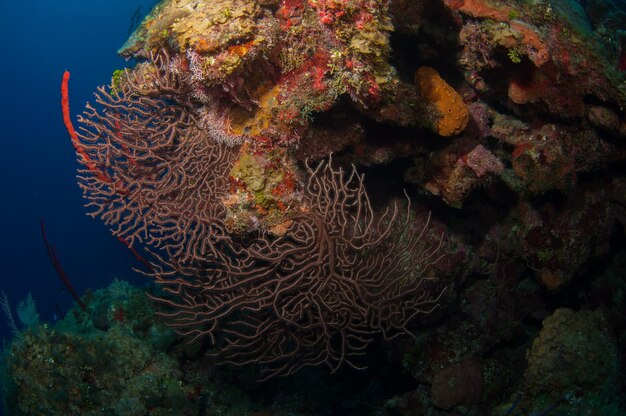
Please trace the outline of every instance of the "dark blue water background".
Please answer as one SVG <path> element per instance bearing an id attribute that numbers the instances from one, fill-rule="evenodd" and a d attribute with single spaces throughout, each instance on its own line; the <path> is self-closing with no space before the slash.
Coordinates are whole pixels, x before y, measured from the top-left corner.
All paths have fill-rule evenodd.
<path id="1" fill-rule="evenodd" d="M 0 67 L 1 92 L 0 121 L 0 259 L 1 274 L 0 290 L 6 292 L 13 306 L 31 291 L 43 320 L 54 320 L 56 302 L 65 313 L 73 301 L 64 289 L 47 256 L 40 232 L 39 221 L 45 220 L 49 240 L 55 247 L 62 264 L 78 292 L 103 287 L 116 276 L 140 284 L 145 280 L 130 269 L 136 264 L 129 250 L 114 238 L 100 221 L 86 216 L 87 211 L 75 178 L 78 164 L 62 121 L 60 101 L 60 83 L 64 69 L 71 70 L 70 101 L 74 122 L 88 100 L 93 101 L 93 92 L 98 85 L 107 84 L 114 70 L 131 64 L 116 55 L 117 50 L 127 38 L 131 17 L 140 5 L 142 18 L 156 2 L 147 0 L 35 1 L 16 1 L 0 0 L 2 55 Z M 0 317 L 0 337 L 8 338 L 9 332 L 3 313 Z"/>

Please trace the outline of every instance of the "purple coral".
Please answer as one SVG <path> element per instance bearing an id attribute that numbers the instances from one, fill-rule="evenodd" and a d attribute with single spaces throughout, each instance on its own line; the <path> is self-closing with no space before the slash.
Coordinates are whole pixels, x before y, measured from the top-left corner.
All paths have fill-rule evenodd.
<path id="1" fill-rule="evenodd" d="M 499 174 L 504 170 L 504 166 L 501 161 L 482 145 L 479 144 L 472 150 L 468 153 L 464 159 L 465 164 L 480 178 L 490 173 Z"/>

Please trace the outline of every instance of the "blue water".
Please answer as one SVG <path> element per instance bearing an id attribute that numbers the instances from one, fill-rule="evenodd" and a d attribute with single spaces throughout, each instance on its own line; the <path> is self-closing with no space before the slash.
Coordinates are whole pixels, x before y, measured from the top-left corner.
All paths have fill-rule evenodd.
<path id="1" fill-rule="evenodd" d="M 65 313 L 72 302 L 71 296 L 65 291 L 46 254 L 40 231 L 39 220 L 45 221 L 49 240 L 54 246 L 65 270 L 79 294 L 90 288 L 100 288 L 116 276 L 139 284 L 143 279 L 130 271 L 135 262 L 131 253 L 111 235 L 101 221 L 88 218 L 75 177 L 78 164 L 62 121 L 60 102 L 60 83 L 64 69 L 71 70 L 70 100 L 73 116 L 82 111 L 85 103 L 93 98 L 92 94 L 96 86 L 109 82 L 112 71 L 129 64 L 115 54 L 128 35 L 131 17 L 140 5 L 142 15 L 147 14 L 156 1 L 121 0 L 61 1 L 16 1 L 0 0 L 0 35 L 3 42 L 3 54 L 0 75 L 3 85 L 1 97 L 0 124 L 2 128 L 0 158 L 0 231 L 0 263 L 2 267 L 0 290 L 6 292 L 13 306 L 32 292 L 42 320 L 54 320 L 56 302 Z M 6 338 L 10 335 L 3 315 L 0 319 L 0 337 Z"/>

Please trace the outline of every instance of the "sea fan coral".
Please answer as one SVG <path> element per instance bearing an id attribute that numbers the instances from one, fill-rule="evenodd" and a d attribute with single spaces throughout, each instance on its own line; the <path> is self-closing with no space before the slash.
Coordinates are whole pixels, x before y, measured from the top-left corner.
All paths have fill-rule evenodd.
<path id="1" fill-rule="evenodd" d="M 290 374 L 304 366 L 326 363 L 334 372 L 343 362 L 356 367 L 355 360 L 378 333 L 388 338 L 408 332 L 407 325 L 416 315 L 433 311 L 443 290 L 426 271 L 439 259 L 443 236 L 433 246 L 421 238 L 429 227 L 428 221 L 420 228 L 411 223 L 411 206 L 403 216 L 396 205 L 379 215 L 373 210 L 362 177 L 354 168 L 348 172 L 333 167 L 330 161 L 305 166 L 303 181 L 284 151 L 271 168 L 272 144 L 266 149 L 258 143 L 248 151 L 249 145 L 229 145 L 202 127 L 191 102 L 184 103 L 184 87 L 162 59 L 156 70 L 127 73 L 111 93 L 101 86 L 95 98 L 101 109 L 90 106 L 79 119 L 82 127 L 74 142 L 81 163 L 86 166 L 78 178 L 93 216 L 102 218 L 114 234 L 132 246 L 142 242 L 154 257 L 149 273 L 167 294 L 153 297 L 170 309 L 161 314 L 182 334 L 195 338 L 207 337 L 218 346 L 222 362 L 263 364 L 267 376 Z M 274 204 L 287 203 L 279 223 L 271 223 L 271 230 L 258 220 L 256 226 L 234 232 L 227 224 L 233 213 L 228 207 L 234 179 L 245 183 L 252 196 L 271 188 Z M 258 176 L 275 172 L 276 178 Z M 162 88 L 165 96 L 154 93 Z M 257 180 L 266 184 L 259 189 Z"/>
<path id="2" fill-rule="evenodd" d="M 179 333 L 196 338 L 207 337 L 222 346 L 218 354 L 222 361 L 238 364 L 259 363 L 265 366 L 266 377 L 290 374 L 304 366 L 326 364 L 334 371 L 343 363 L 358 367 L 355 357 L 362 355 L 366 346 L 380 333 L 387 338 L 408 332 L 407 325 L 416 315 L 430 313 L 437 305 L 442 292 L 432 293 L 435 286 L 426 272 L 440 257 L 441 238 L 436 245 L 426 244 L 422 238 L 429 225 L 427 221 L 420 230 L 414 230 L 409 214 L 400 215 L 396 207 L 380 217 L 373 210 L 363 184 L 363 179 L 354 169 L 346 179 L 342 169 L 334 169 L 330 162 L 322 162 L 316 166 L 307 166 L 308 181 L 304 191 L 305 210 L 291 217 L 292 223 L 286 234 L 277 238 L 266 236 L 247 243 L 226 237 L 217 248 L 223 254 L 210 262 L 183 263 L 175 258 L 163 259 L 155 275 L 157 282 L 163 285 L 168 295 L 154 298 L 172 309 L 163 314 Z"/>

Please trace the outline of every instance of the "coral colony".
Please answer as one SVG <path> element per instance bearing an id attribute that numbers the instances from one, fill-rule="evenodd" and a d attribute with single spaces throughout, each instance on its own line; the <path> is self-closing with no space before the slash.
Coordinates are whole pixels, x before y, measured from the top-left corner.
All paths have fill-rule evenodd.
<path id="1" fill-rule="evenodd" d="M 316 160 L 298 152 L 298 145 L 312 129 L 313 114 L 331 110 L 336 101 L 346 93 L 361 107 L 377 106 L 398 81 L 386 59 L 389 54 L 388 31 L 392 27 L 385 9 L 349 3 L 323 5 L 288 2 L 273 14 L 271 7 L 247 1 L 197 3 L 193 10 L 187 2 L 163 2 L 157 7 L 119 53 L 142 60 L 136 67 L 117 74 L 108 88 L 100 87 L 95 97 L 99 108 L 89 105 L 79 120 L 82 130 L 74 130 L 69 111 L 68 92 L 69 72 L 64 73 L 62 88 L 64 121 L 82 166 L 78 179 L 93 215 L 102 219 L 130 248 L 142 243 L 155 259 L 150 275 L 164 288 L 165 295 L 153 297 L 168 308 L 162 314 L 177 331 L 192 338 L 208 337 L 213 345 L 219 342 L 222 362 L 265 364 L 267 376 L 291 374 L 301 367 L 326 363 L 335 372 L 343 363 L 359 367 L 355 359 L 378 334 L 390 337 L 409 332 L 405 326 L 418 315 L 432 312 L 444 288 L 426 271 L 439 260 L 443 236 L 433 242 L 422 237 L 429 227 L 428 220 L 419 231 L 411 227 L 412 212 L 393 203 L 383 212 L 375 212 L 359 172 L 335 167 L 331 157 Z M 419 72 L 420 87 L 435 110 L 445 115 L 433 127 L 445 137 L 460 132 L 468 123 L 468 112 L 459 95 L 430 67 Z M 308 50 L 293 50 L 315 35 L 321 43 Z M 344 19 L 363 20 L 360 31 L 337 22 Z M 293 37 L 292 41 L 280 47 L 280 36 Z"/>
<path id="2" fill-rule="evenodd" d="M 422 415 L 466 414 L 471 415 L 622 415 L 620 372 L 626 346 L 623 299 L 625 263 L 619 248 L 626 238 L 626 146 L 626 78 L 623 49 L 626 14 L 609 1 L 578 3 L 572 0 L 163 0 L 151 11 L 118 52 L 137 64 L 114 72 L 110 84 L 97 89 L 94 102 L 75 118 L 69 108 L 69 71 L 61 84 L 63 117 L 81 168 L 77 177 L 90 215 L 102 221 L 139 261 L 142 273 L 156 284 L 147 297 L 118 280 L 108 289 L 82 296 L 81 307 L 62 321 L 98 332 L 94 337 L 31 331 L 22 336 L 9 363 L 20 414 L 36 414 L 42 400 L 27 385 L 28 374 L 37 374 L 51 386 L 70 382 L 45 357 L 61 357 L 81 371 L 81 382 L 66 386 L 66 406 L 84 414 L 106 408 L 117 414 L 170 414 L 165 409 L 177 408 L 185 414 L 319 415 L 323 414 Z M 255 407 L 223 387 L 234 379 L 263 380 L 266 387 L 288 376 L 340 374 L 369 366 L 385 367 L 363 385 L 353 376 L 357 414 L 333 406 L 350 400 L 298 377 L 299 394 L 320 407 L 303 410 L 280 402 L 280 395 Z M 96 342 L 109 346 L 106 360 L 142 364 L 127 374 L 101 374 L 68 351 L 92 354 Z M 401 387 L 382 377 L 396 367 L 405 369 L 393 375 Z M 170 335 L 163 322 L 181 336 L 187 346 Z M 117 399 L 97 395 L 105 390 Z"/>

